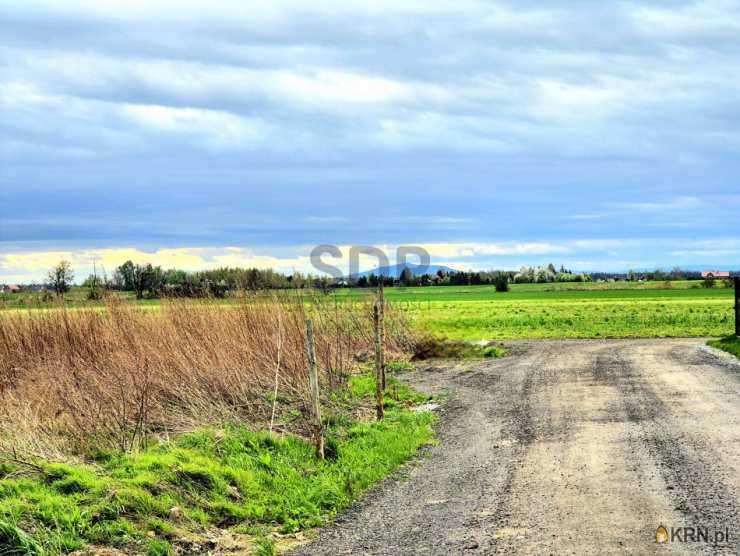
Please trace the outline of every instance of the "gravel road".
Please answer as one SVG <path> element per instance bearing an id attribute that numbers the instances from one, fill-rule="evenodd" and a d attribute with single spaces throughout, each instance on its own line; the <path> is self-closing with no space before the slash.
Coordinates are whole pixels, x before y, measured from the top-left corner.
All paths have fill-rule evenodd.
<path id="1" fill-rule="evenodd" d="M 439 444 L 395 478 L 385 481 L 362 501 L 321 532 L 318 539 L 293 551 L 295 555 L 356 554 L 643 554 L 740 553 L 740 361 L 707 347 L 698 339 L 653 340 L 551 341 L 515 343 L 511 356 L 502 359 L 453 365 L 423 365 L 403 378 L 418 388 L 430 392 L 450 392 L 439 421 Z M 729 543 L 690 542 L 684 528 L 670 544 L 655 544 L 655 530 L 659 527 L 707 527 L 709 535 L 729 529 Z"/>

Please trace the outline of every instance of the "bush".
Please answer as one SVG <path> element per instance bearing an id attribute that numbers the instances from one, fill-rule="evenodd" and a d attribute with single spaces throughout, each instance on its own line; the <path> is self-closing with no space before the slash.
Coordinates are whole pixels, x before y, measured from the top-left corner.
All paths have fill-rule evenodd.
<path id="1" fill-rule="evenodd" d="M 496 292 L 509 292 L 509 283 L 507 274 L 499 271 L 494 276 L 493 280 L 495 287 Z"/>

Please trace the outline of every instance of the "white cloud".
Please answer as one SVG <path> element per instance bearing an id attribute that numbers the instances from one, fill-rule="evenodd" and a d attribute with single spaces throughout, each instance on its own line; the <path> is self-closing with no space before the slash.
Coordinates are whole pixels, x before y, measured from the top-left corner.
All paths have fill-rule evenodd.
<path id="1" fill-rule="evenodd" d="M 615 203 L 613 206 L 630 211 L 646 212 L 681 211 L 696 209 L 702 203 L 701 199 L 695 196 L 682 196 L 662 201 L 641 202 Z"/>
<path id="2" fill-rule="evenodd" d="M 16 281 L 40 281 L 44 279 L 47 271 L 62 259 L 71 263 L 79 282 L 93 271 L 93 265 L 97 266 L 98 272 L 106 271 L 110 276 L 116 267 L 129 260 L 137 264 L 153 264 L 167 269 L 176 268 L 192 271 L 211 269 L 228 266 L 233 267 L 244 267 L 271 268 L 282 272 L 291 273 L 295 270 L 301 272 L 311 272 L 312 268 L 308 256 L 277 257 L 238 247 L 195 247 L 165 248 L 149 251 L 130 247 L 67 251 L 36 251 L 11 253 L 0 255 L 0 281 L 11 281 L 10 276 Z"/>

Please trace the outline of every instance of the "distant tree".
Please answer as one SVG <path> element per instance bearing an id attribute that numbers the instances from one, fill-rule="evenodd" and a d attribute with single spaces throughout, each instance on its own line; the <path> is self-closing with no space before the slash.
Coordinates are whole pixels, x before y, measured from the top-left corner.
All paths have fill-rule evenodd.
<path id="1" fill-rule="evenodd" d="M 105 290 L 109 287 L 104 273 L 103 277 L 98 276 L 96 261 L 93 261 L 93 272 L 87 279 L 83 285 L 88 287 L 87 299 L 95 301 L 103 299 L 105 292 Z"/>
<path id="2" fill-rule="evenodd" d="M 163 288 L 166 295 L 176 297 L 198 297 L 206 293 L 201 286 L 201 276 L 197 273 L 189 273 L 182 270 L 173 269 L 164 272 L 163 279 Z"/>
<path id="3" fill-rule="evenodd" d="M 146 270 L 144 266 L 136 265 L 133 272 L 133 290 L 136 294 L 136 299 L 142 299 L 147 286 L 147 279 Z"/>
<path id="4" fill-rule="evenodd" d="M 413 272 L 409 267 L 405 267 L 402 272 L 399 279 L 401 284 L 405 286 L 409 286 L 413 285 L 414 280 L 414 276 Z"/>
<path id="5" fill-rule="evenodd" d="M 549 279 L 548 272 L 546 268 L 539 267 L 536 269 L 535 276 L 535 281 L 539 283 L 544 283 L 549 281 Z"/>
<path id="6" fill-rule="evenodd" d="M 306 281 L 305 277 L 299 272 L 294 272 L 292 276 L 289 277 L 290 286 L 296 289 L 300 289 L 305 287 Z"/>
<path id="7" fill-rule="evenodd" d="M 331 290 L 332 286 L 332 279 L 328 276 L 320 276 L 315 279 L 313 284 L 316 289 L 320 291 L 324 294 L 328 294 Z"/>
<path id="8" fill-rule="evenodd" d="M 702 287 L 705 288 L 709 289 L 714 287 L 715 286 L 715 282 L 714 278 L 712 278 L 708 277 L 702 281 Z"/>
<path id="9" fill-rule="evenodd" d="M 114 282 L 115 286 L 124 291 L 135 291 L 135 266 L 132 261 L 128 260 L 117 268 L 114 274 Z"/>
<path id="10" fill-rule="evenodd" d="M 252 268 L 247 270 L 246 281 L 245 285 L 247 289 L 254 290 L 260 289 L 261 285 L 260 273 L 258 269 Z"/>
<path id="11" fill-rule="evenodd" d="M 133 290 L 135 291 L 137 299 L 143 299 L 145 292 L 149 298 L 156 297 L 163 288 L 164 284 L 164 273 L 160 266 L 154 267 L 150 264 L 144 265 L 135 265 L 133 275 Z"/>
<path id="12" fill-rule="evenodd" d="M 532 267 L 523 266 L 520 270 L 515 277 L 515 281 L 519 283 L 531 283 L 535 282 L 535 269 Z"/>
<path id="13" fill-rule="evenodd" d="M 221 280 L 216 282 L 208 282 L 208 294 L 215 298 L 225 298 L 228 291 L 228 284 L 225 280 Z"/>
<path id="14" fill-rule="evenodd" d="M 495 288 L 496 292 L 505 292 L 509 291 L 509 282 L 507 273 L 499 271 L 494 274 L 493 281 Z"/>
<path id="15" fill-rule="evenodd" d="M 70 261 L 62 260 L 53 268 L 48 273 L 49 283 L 59 297 L 63 298 L 65 293 L 69 290 L 74 278 L 74 273 Z"/>

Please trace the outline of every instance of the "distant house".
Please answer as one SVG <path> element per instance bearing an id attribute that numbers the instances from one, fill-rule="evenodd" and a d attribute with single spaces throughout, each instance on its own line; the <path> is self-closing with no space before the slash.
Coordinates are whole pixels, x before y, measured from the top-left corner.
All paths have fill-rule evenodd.
<path id="1" fill-rule="evenodd" d="M 730 273 L 726 271 L 711 270 L 707 271 L 702 271 L 700 276 L 704 279 L 726 279 L 730 278 Z"/>
<path id="2" fill-rule="evenodd" d="M 0 286 L 0 292 L 3 293 L 17 293 L 21 291 L 21 287 L 15 284 L 9 284 L 11 285 L 6 285 Z"/>

